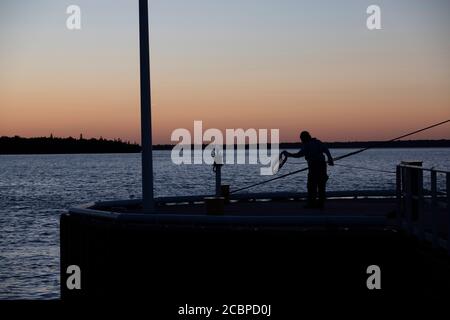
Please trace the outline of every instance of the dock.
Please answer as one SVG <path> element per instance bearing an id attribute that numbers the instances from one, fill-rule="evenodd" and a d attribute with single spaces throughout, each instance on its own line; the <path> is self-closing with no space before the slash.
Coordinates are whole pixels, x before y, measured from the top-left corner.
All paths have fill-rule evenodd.
<path id="1" fill-rule="evenodd" d="M 430 190 L 423 190 L 423 172 L 430 172 L 433 181 L 437 184 L 434 172 L 400 165 L 396 190 L 347 192 L 330 192 L 324 209 L 304 209 L 305 194 L 297 193 L 235 194 L 226 199 L 203 195 L 183 197 L 155 198 L 155 212 L 146 214 L 140 200 L 133 200 L 98 202 L 71 209 L 61 217 L 61 294 L 65 300 L 121 297 L 133 299 L 149 298 L 186 301 L 190 299 L 207 299 L 212 296 L 223 302 L 231 291 L 236 298 L 258 297 L 289 300 L 289 288 L 297 288 L 311 295 L 348 298 L 370 295 L 365 284 L 367 266 L 374 264 L 385 270 L 382 297 L 393 298 L 399 295 L 436 297 L 440 298 L 448 294 L 450 287 L 450 269 L 448 227 L 449 216 L 448 193 L 440 192 L 433 184 Z M 68 278 L 66 271 L 69 265 L 79 265 L 83 274 L 81 291 L 69 290 L 64 286 Z M 218 200 L 219 207 L 207 208 L 208 199 Z"/>

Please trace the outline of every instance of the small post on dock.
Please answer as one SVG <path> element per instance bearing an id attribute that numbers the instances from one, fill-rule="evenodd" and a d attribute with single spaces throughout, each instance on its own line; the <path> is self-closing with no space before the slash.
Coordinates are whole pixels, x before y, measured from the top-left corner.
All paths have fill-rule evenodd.
<path id="1" fill-rule="evenodd" d="M 438 213 L 437 192 L 437 173 L 435 170 L 431 170 L 431 217 L 432 239 L 432 244 L 433 248 L 437 248 L 438 246 L 438 241 L 439 237 L 438 232 Z"/>
<path id="2" fill-rule="evenodd" d="M 406 193 L 405 196 L 405 212 L 406 228 L 408 232 L 412 232 L 412 217 L 411 219 L 412 213 L 411 215 L 412 209 L 412 201 L 411 180 L 411 169 L 409 168 L 405 168 L 404 171 L 404 176 L 402 180 L 404 184 L 404 189 Z"/>
<path id="3" fill-rule="evenodd" d="M 222 196 L 221 175 L 221 170 L 224 162 L 223 161 L 223 156 L 222 151 L 219 150 L 215 148 L 212 152 L 212 155 L 214 159 L 213 170 L 215 173 L 215 196 L 218 197 Z"/>
<path id="4" fill-rule="evenodd" d="M 425 239 L 425 227 L 424 206 L 424 202 L 423 181 L 423 171 L 418 169 L 416 169 L 418 177 L 418 182 L 417 195 L 418 199 L 417 208 L 417 217 L 418 233 L 418 237 L 421 241 Z"/>
<path id="5" fill-rule="evenodd" d="M 414 223 L 417 222 L 420 233 L 420 205 L 421 189 L 423 185 L 421 177 L 422 171 L 418 168 L 413 167 L 422 167 L 422 161 L 402 161 L 400 165 L 411 166 L 404 168 L 402 178 L 401 176 L 402 184 L 402 188 L 406 191 L 405 204 L 405 212 L 408 232 L 415 233 L 415 228 Z"/>
<path id="6" fill-rule="evenodd" d="M 397 165 L 396 170 L 396 188 L 397 208 L 397 224 L 401 229 L 402 225 L 402 216 L 403 212 L 402 195 L 402 169 L 400 165 Z"/>
<path id="7" fill-rule="evenodd" d="M 215 193 L 217 197 L 221 196 L 222 191 L 221 190 L 221 171 L 222 165 L 220 164 L 215 164 Z"/>

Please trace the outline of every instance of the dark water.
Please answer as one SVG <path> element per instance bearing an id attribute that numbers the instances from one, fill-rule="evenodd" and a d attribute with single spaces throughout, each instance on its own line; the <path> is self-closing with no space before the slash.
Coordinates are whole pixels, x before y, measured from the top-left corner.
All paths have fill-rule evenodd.
<path id="1" fill-rule="evenodd" d="M 109 154 L 107 155 L 52 155 L 0 156 L 0 299 L 50 299 L 59 297 L 59 215 L 71 206 L 98 200 L 127 199 L 131 197 L 139 197 L 141 188 L 140 173 L 140 154 Z M 214 175 L 209 165 L 195 165 L 175 166 L 170 161 L 170 151 L 157 151 L 155 155 L 155 196 L 191 195 L 212 193 L 214 188 Z M 380 149 L 369 151 L 339 162 L 343 165 L 364 167 L 389 171 L 395 171 L 395 165 L 402 160 L 423 160 L 425 167 L 433 167 L 450 170 L 450 149 Z M 330 169 L 329 190 L 362 190 L 395 189 L 395 174 L 384 172 L 378 172 L 337 166 Z M 232 165 L 223 167 L 223 182 L 236 188 L 267 179 L 259 174 L 259 165 Z M 275 191 L 305 191 L 305 173 L 248 190 L 252 192 Z M 294 159 L 284 166 L 282 174 L 304 167 L 304 161 Z M 334 156 L 339 156 L 352 150 L 332 150 Z M 444 179 L 439 177 L 440 187 L 444 187 Z"/>

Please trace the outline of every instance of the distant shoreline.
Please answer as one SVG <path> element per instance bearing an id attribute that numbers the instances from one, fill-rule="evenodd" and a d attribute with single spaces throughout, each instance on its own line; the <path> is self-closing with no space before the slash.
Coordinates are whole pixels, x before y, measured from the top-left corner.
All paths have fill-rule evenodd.
<path id="1" fill-rule="evenodd" d="M 450 148 L 450 140 L 443 139 L 441 140 L 412 140 L 398 141 L 386 143 L 385 141 L 373 141 L 351 142 L 323 142 L 331 149 L 348 149 L 371 148 L 385 148 L 383 149 L 390 148 L 394 149 L 397 148 Z M 301 149 L 301 143 L 288 143 L 280 143 L 279 148 L 282 149 Z M 152 150 L 171 150 L 175 145 L 154 145 Z M 249 149 L 249 144 L 245 145 L 246 149 Z M 203 145 L 204 148 L 207 145 Z M 193 148 L 193 145 L 190 146 Z"/>
<path id="2" fill-rule="evenodd" d="M 51 136 L 47 137 L 23 138 L 18 136 L 12 137 L 0 137 L 0 154 L 6 155 L 37 154 L 87 154 L 124 153 L 140 153 L 141 147 L 135 143 L 125 142 L 119 139 L 113 140 L 109 140 L 101 138 L 84 139 L 81 134 L 78 139 L 70 137 L 66 138 L 60 138 Z"/>
<path id="3" fill-rule="evenodd" d="M 141 149 L 140 145 L 136 143 L 124 142 L 119 139 L 113 140 L 101 139 L 85 139 L 81 136 L 77 139 L 71 137 L 67 138 L 43 137 L 28 138 L 17 137 L 0 137 L 0 155 L 65 154 L 96 154 L 119 153 L 140 153 Z M 388 143 L 381 141 L 349 142 L 328 142 L 326 143 L 329 148 L 335 149 L 350 148 L 348 149 L 371 148 L 450 148 L 450 140 L 442 139 L 440 140 L 417 140 L 397 141 Z M 279 149 L 297 149 L 301 148 L 301 143 L 280 143 Z M 175 145 L 165 144 L 153 145 L 153 150 L 171 150 Z M 250 145 L 245 145 L 247 150 Z"/>

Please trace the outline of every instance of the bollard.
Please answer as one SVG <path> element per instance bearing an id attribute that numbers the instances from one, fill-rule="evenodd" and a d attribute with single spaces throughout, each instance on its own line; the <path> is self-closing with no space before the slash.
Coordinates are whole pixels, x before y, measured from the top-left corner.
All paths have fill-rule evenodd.
<path id="1" fill-rule="evenodd" d="M 407 168 L 403 171 L 404 175 L 402 178 L 402 189 L 407 191 L 411 194 L 410 212 L 405 213 L 411 217 L 411 221 L 417 221 L 419 218 L 421 202 L 422 191 L 423 185 L 423 174 L 422 170 L 411 168 Z M 400 164 L 410 166 L 422 167 L 423 161 L 402 161 Z"/>
<path id="2" fill-rule="evenodd" d="M 225 201 L 225 204 L 228 204 L 230 201 L 230 186 L 228 185 L 221 185 L 221 196 L 224 197 Z"/>
<path id="3" fill-rule="evenodd" d="M 224 213 L 224 198 L 222 197 L 205 197 L 204 200 L 205 200 L 206 210 L 207 215 L 223 215 Z"/>

